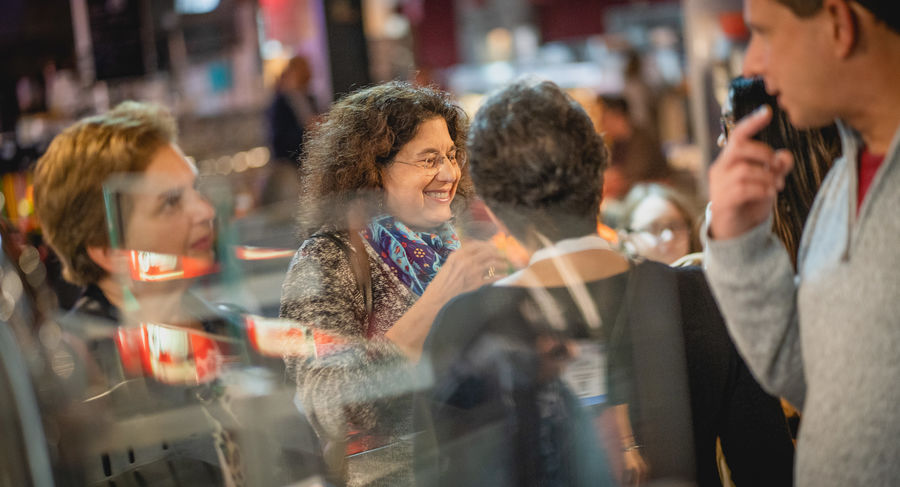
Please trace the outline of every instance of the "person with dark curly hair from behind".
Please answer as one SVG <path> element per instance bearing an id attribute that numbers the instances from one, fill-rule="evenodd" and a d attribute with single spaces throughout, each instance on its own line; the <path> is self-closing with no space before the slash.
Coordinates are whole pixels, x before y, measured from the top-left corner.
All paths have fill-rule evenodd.
<path id="1" fill-rule="evenodd" d="M 426 341 L 423 357 L 432 366 L 434 385 L 420 421 L 431 430 L 416 445 L 419 485 L 489 485 L 532 486 L 633 485 L 655 482 L 707 486 L 721 486 L 716 460 L 716 439 L 720 437 L 737 485 L 790 486 L 793 447 L 778 401 L 762 391 L 735 350 L 700 269 L 676 269 L 655 261 L 628 261 L 595 233 L 607 152 L 585 111 L 553 83 L 524 79 L 489 96 L 474 118 L 468 139 L 472 176 L 479 194 L 505 228 L 531 252 L 528 267 L 504 279 L 452 300 L 439 314 Z"/>
<path id="2" fill-rule="evenodd" d="M 339 101 L 309 133 L 302 156 L 299 231 L 303 243 L 292 261 L 282 289 L 281 316 L 314 328 L 318 338 L 316 360 L 287 359 L 296 374 L 300 400 L 324 444 L 331 470 L 352 485 L 409 485 L 412 481 L 411 459 L 412 397 L 415 388 L 414 367 L 437 311 L 454 296 L 493 281 L 496 270 L 504 268 L 498 252 L 486 242 L 467 242 L 463 246 L 451 222 L 472 194 L 465 152 L 467 121 L 464 111 L 443 92 L 402 82 L 392 82 L 358 90 Z"/>

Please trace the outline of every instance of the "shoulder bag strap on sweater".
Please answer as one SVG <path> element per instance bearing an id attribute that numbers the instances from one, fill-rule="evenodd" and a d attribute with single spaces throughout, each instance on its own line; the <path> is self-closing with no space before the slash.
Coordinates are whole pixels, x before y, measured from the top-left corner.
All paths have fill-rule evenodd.
<path id="1" fill-rule="evenodd" d="M 315 238 L 320 237 L 329 239 L 337 245 L 342 251 L 349 261 L 356 280 L 357 287 L 363 298 L 366 312 L 367 332 L 367 336 L 371 336 L 371 332 L 373 301 L 371 276 L 371 272 L 365 247 L 359 234 L 351 231 L 349 234 L 349 244 L 333 232 L 317 233 L 310 237 Z"/>

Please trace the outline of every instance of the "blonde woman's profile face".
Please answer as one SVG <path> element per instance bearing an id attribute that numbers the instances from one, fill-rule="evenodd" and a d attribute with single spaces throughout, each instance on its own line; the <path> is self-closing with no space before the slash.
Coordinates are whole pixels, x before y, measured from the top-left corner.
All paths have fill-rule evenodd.
<path id="1" fill-rule="evenodd" d="M 162 147 L 154 154 L 149 165 L 142 174 L 139 191 L 134 193 L 125 228 L 124 246 L 128 249 L 204 259 L 212 259 L 214 243 L 213 221 L 215 214 L 214 208 L 196 188 L 197 176 L 196 168 L 184 156 L 177 146 L 169 144 Z"/>

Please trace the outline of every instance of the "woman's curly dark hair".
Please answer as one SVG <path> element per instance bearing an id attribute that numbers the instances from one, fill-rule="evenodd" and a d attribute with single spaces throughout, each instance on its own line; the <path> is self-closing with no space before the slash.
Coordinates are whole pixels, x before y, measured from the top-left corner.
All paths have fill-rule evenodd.
<path id="1" fill-rule="evenodd" d="M 309 132 L 301 158 L 301 182 L 298 217 L 298 235 L 303 240 L 324 227 L 340 230 L 347 230 L 346 213 L 354 201 L 373 198 L 381 200 L 383 184 L 381 171 L 392 163 L 393 159 L 403 146 L 413 139 L 422 123 L 435 117 L 441 117 L 446 121 L 450 137 L 458 149 L 457 155 L 465 157 L 466 132 L 468 120 L 464 111 L 453 101 L 448 93 L 429 87 L 415 86 L 409 83 L 394 81 L 358 90 L 335 103 L 331 109 Z M 463 168 L 453 205 L 454 215 L 472 194 L 472 186 L 467 169 Z"/>
<path id="2" fill-rule="evenodd" d="M 551 81 L 521 80 L 489 96 L 474 117 L 469 134 L 470 170 L 479 195 L 517 238 L 526 238 L 529 226 L 536 228 L 553 241 L 595 232 L 603 182 L 603 173 L 608 163 L 607 149 L 589 117 L 581 106 Z"/>

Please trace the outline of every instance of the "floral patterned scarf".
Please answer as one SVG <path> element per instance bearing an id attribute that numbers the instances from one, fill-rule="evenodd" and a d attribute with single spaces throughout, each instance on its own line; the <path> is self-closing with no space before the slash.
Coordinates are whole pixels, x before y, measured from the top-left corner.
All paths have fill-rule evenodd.
<path id="1" fill-rule="evenodd" d="M 375 249 L 397 278 L 415 294 L 421 296 L 450 254 L 460 247 L 460 241 L 453 227 L 448 223 L 443 224 L 432 232 L 417 232 L 390 216 L 375 217 L 361 234 Z"/>

